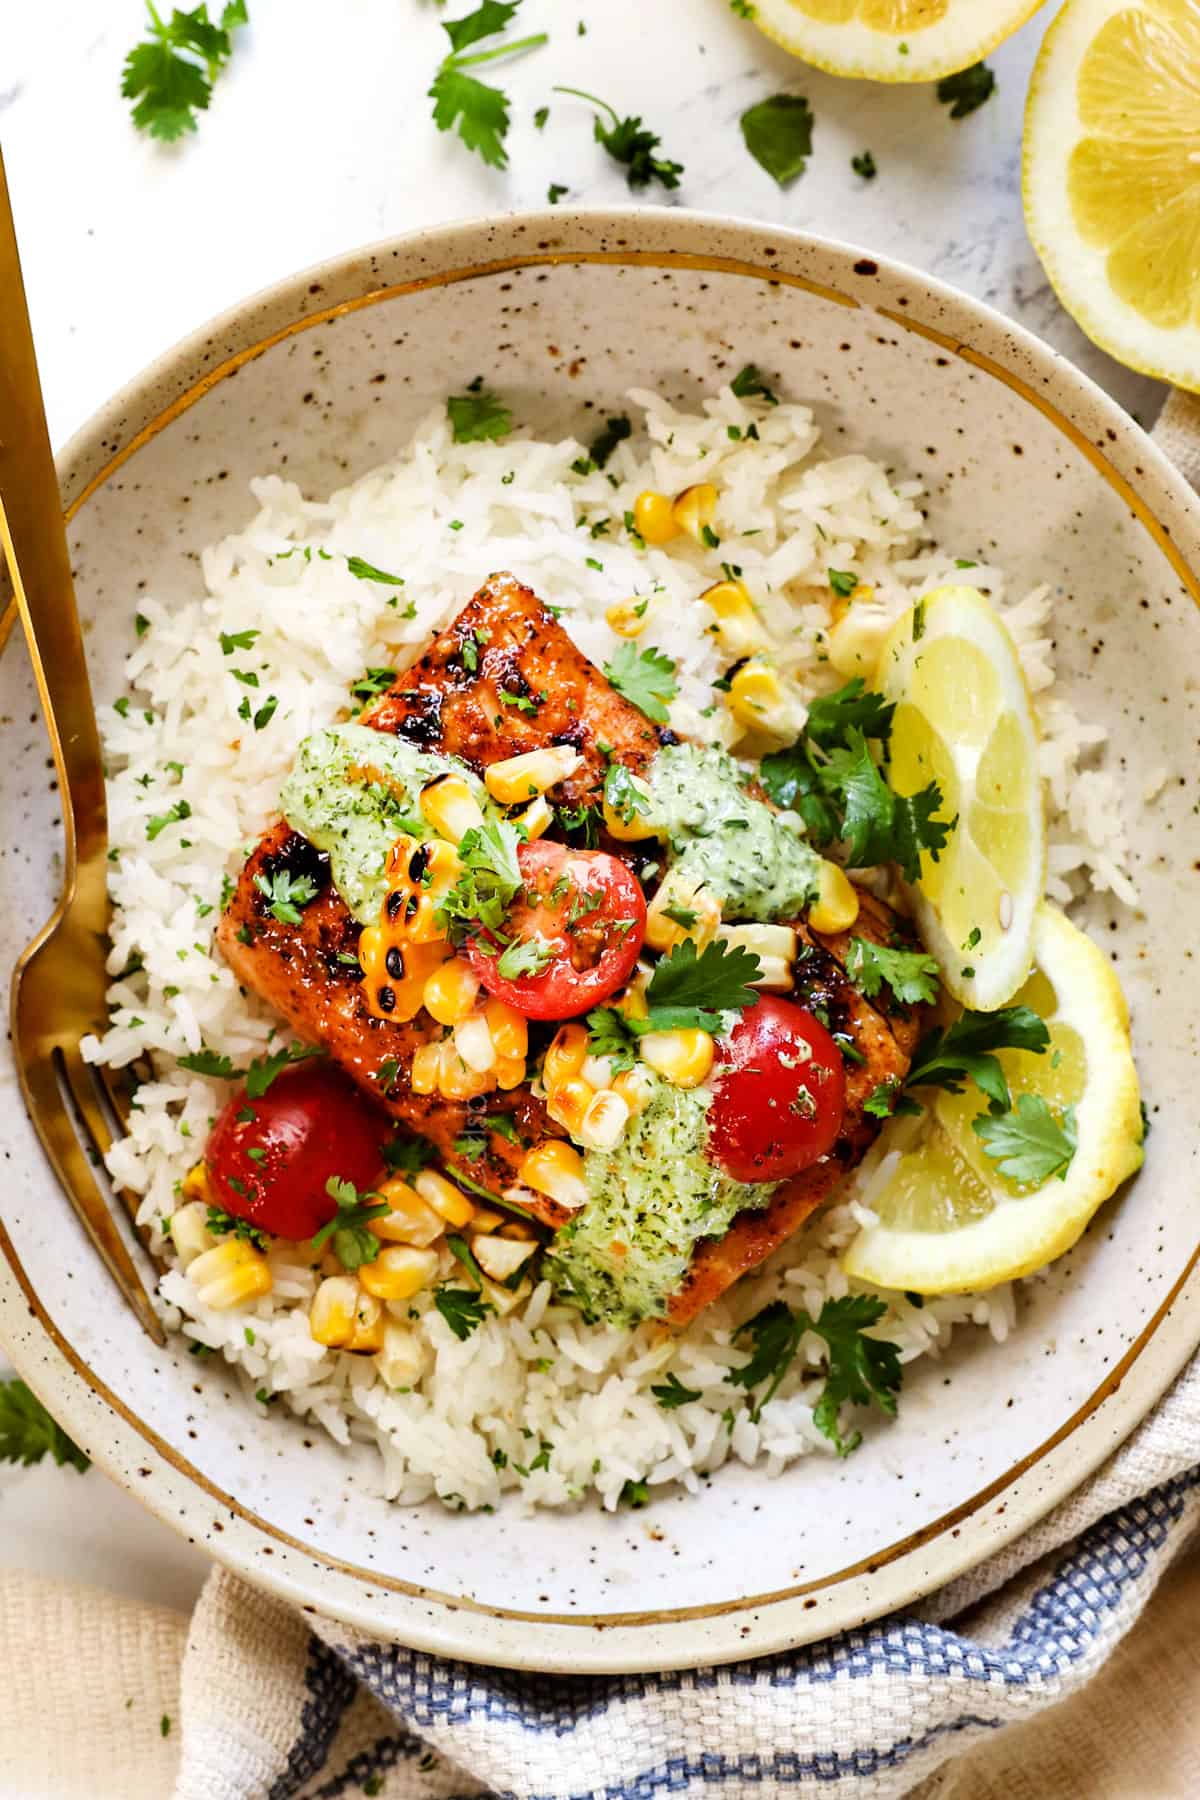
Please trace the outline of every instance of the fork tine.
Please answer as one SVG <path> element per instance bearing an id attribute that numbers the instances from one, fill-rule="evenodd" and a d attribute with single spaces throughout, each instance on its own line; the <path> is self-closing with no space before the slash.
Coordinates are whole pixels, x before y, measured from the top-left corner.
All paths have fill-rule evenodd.
<path id="1" fill-rule="evenodd" d="M 101 1100 L 99 1089 L 90 1066 L 84 1063 L 76 1044 L 64 1044 L 60 1050 L 62 1071 L 75 1106 L 97 1152 L 102 1156 L 106 1155 L 113 1142 L 110 1122 Z"/>
<path id="2" fill-rule="evenodd" d="M 146 1332 L 160 1346 L 166 1338 L 125 1243 L 109 1211 L 68 1116 L 54 1067 L 46 1056 L 27 1060 L 18 1035 L 15 1044 L 22 1085 L 31 1119 L 75 1213 L 113 1279 Z"/>

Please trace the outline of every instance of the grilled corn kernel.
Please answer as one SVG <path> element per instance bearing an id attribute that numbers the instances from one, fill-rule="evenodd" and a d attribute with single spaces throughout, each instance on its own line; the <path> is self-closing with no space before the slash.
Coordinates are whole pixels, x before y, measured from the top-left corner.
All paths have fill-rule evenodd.
<path id="1" fill-rule="evenodd" d="M 580 1072 L 584 1080 L 597 1090 L 606 1089 L 612 1086 L 613 1076 L 613 1059 L 608 1056 L 598 1056 L 590 1054 L 586 1057 Z"/>
<path id="2" fill-rule="evenodd" d="M 631 792 L 620 807 L 613 807 L 606 796 L 603 800 L 602 807 L 605 826 L 611 836 L 622 841 L 639 841 L 659 835 L 661 829 L 654 818 L 650 791 L 645 782 L 624 770 Z"/>
<path id="3" fill-rule="evenodd" d="M 543 1141 L 525 1154 L 519 1169 L 520 1178 L 526 1186 L 572 1210 L 576 1210 L 586 1202 L 588 1190 L 584 1174 L 583 1158 L 573 1146 L 561 1140 Z"/>
<path id="4" fill-rule="evenodd" d="M 407 1300 L 436 1279 L 440 1259 L 434 1250 L 405 1244 L 387 1244 L 373 1260 L 362 1264 L 358 1272 L 359 1281 L 366 1293 L 382 1300 Z"/>
<path id="5" fill-rule="evenodd" d="M 759 976 L 749 985 L 759 989 L 783 992 L 794 987 L 794 964 L 797 952 L 797 934 L 792 928 L 773 924 L 752 924 L 740 926 L 721 927 L 717 936 L 731 947 L 740 947 L 758 956 L 760 964 Z"/>
<path id="6" fill-rule="evenodd" d="M 502 1001 L 492 997 L 487 1003 L 484 1013 L 497 1058 L 524 1060 L 528 1053 L 528 1025 L 524 1016 Z"/>
<path id="7" fill-rule="evenodd" d="M 207 1204 L 212 1204 L 212 1194 L 207 1169 L 204 1161 L 199 1161 L 189 1170 L 181 1182 L 181 1193 L 189 1200 L 203 1201 Z"/>
<path id="8" fill-rule="evenodd" d="M 365 928 L 359 937 L 358 956 L 364 975 L 361 991 L 368 1007 L 377 1016 L 402 1024 L 415 1017 L 422 1007 L 428 978 L 453 954 L 446 939 L 416 943 L 399 939 L 396 926 L 385 920 L 378 925 Z"/>
<path id="9" fill-rule="evenodd" d="M 855 923 L 859 910 L 859 898 L 857 892 L 845 873 L 837 864 L 824 859 L 820 867 L 818 896 L 808 912 L 808 922 L 814 930 L 822 932 L 836 932 L 845 930 Z"/>
<path id="10" fill-rule="evenodd" d="M 611 1089 L 625 1101 L 631 1116 L 636 1116 L 645 1110 L 654 1091 L 654 1079 L 646 1069 L 636 1066 L 632 1069 L 625 1070 L 614 1078 Z"/>
<path id="11" fill-rule="evenodd" d="M 426 979 L 423 991 L 423 1005 L 432 1017 L 443 1025 L 454 1025 L 467 1017 L 473 1009 L 480 987 L 479 981 L 467 962 L 459 957 L 453 957 L 442 964 Z"/>
<path id="12" fill-rule="evenodd" d="M 632 598 L 612 603 L 606 610 L 605 617 L 610 629 L 618 636 L 629 639 L 637 637 L 645 628 L 648 618 L 648 600 Z"/>
<path id="13" fill-rule="evenodd" d="M 470 1070 L 480 1074 L 488 1073 L 493 1069 L 497 1060 L 497 1052 L 487 1020 L 483 1013 L 475 1013 L 461 1021 L 455 1026 L 453 1039 L 458 1055 Z"/>
<path id="14" fill-rule="evenodd" d="M 358 1283 L 353 1277 L 342 1275 L 329 1277 L 321 1282 L 315 1293 L 309 1315 L 310 1334 L 314 1341 L 330 1348 L 342 1347 L 353 1335 L 360 1292 Z"/>
<path id="15" fill-rule="evenodd" d="M 382 1347 L 376 1356 L 376 1365 L 384 1382 L 391 1388 L 410 1388 L 420 1380 L 425 1370 L 426 1357 L 424 1346 L 414 1332 L 405 1324 L 389 1320 L 384 1323 Z"/>
<path id="16" fill-rule="evenodd" d="M 676 870 L 671 870 L 661 883 L 648 908 L 646 927 L 646 942 L 654 949 L 668 950 L 690 938 L 701 949 L 713 940 L 720 923 L 720 905 L 708 888 Z"/>
<path id="17" fill-rule="evenodd" d="M 539 796 L 515 816 L 514 822 L 522 828 L 527 842 L 531 842 L 541 837 L 554 821 L 554 810 L 543 796 Z"/>
<path id="18" fill-rule="evenodd" d="M 750 659 L 732 678 L 729 693 L 729 707 L 734 716 L 746 729 L 774 737 L 789 738 L 795 734 L 797 715 L 776 670 L 762 660 Z"/>
<path id="19" fill-rule="evenodd" d="M 605 1089 L 595 1094 L 586 1111 L 577 1133 L 578 1139 L 589 1150 L 608 1151 L 614 1149 L 623 1134 L 630 1116 L 630 1110 L 625 1100 L 611 1089 Z"/>
<path id="20" fill-rule="evenodd" d="M 411 1091 L 421 1095 L 431 1095 L 438 1091 L 443 1045 L 439 1042 L 426 1042 L 419 1046 L 413 1056 L 409 1076 Z"/>
<path id="21" fill-rule="evenodd" d="M 384 1243 L 408 1245 L 424 1248 L 436 1241 L 444 1231 L 443 1220 L 416 1192 L 410 1185 L 400 1179 L 392 1179 L 382 1184 L 377 1191 L 380 1200 L 387 1202 L 391 1210 L 370 1220 L 367 1227 Z"/>
<path id="22" fill-rule="evenodd" d="M 583 761 L 582 755 L 568 746 L 552 746 L 502 760 L 491 765 L 485 770 L 484 779 L 488 791 L 500 804 L 513 805 L 540 795 L 575 773 Z"/>
<path id="23" fill-rule="evenodd" d="M 858 675 L 870 680 L 879 659 L 879 653 L 890 626 L 888 618 L 877 610 L 866 610 L 856 606 L 848 611 L 829 631 L 827 641 L 830 664 L 840 673 L 848 677 Z"/>
<path id="24" fill-rule="evenodd" d="M 708 1076 L 714 1060 L 714 1041 L 707 1032 L 693 1028 L 643 1034 L 639 1043 L 639 1053 L 646 1063 L 672 1085 L 683 1088 L 695 1088 Z"/>
<path id="25" fill-rule="evenodd" d="M 542 1074 L 543 1085 L 548 1093 L 570 1077 L 580 1074 L 588 1054 L 588 1031 L 584 1025 L 572 1023 L 561 1026 L 545 1053 Z"/>
<path id="26" fill-rule="evenodd" d="M 734 657 L 745 657 L 763 649 L 767 641 L 748 591 L 740 580 L 726 579 L 707 589 L 701 597 L 714 613 L 717 622 L 713 629 L 724 648 Z"/>
<path id="27" fill-rule="evenodd" d="M 462 1228 L 473 1218 L 474 1206 L 457 1187 L 436 1171 L 427 1169 L 417 1175 L 413 1184 L 418 1194 L 442 1218 L 455 1228 Z"/>
<path id="28" fill-rule="evenodd" d="M 266 1295 L 273 1288 L 272 1274 L 265 1257 L 249 1243 L 230 1235 L 217 1245 L 197 1256 L 188 1271 L 201 1303 L 218 1310 L 230 1309 Z"/>
<path id="29" fill-rule="evenodd" d="M 503 1091 L 508 1091 L 520 1085 L 525 1080 L 527 1071 L 524 1057 L 499 1057 L 494 1072 L 496 1086 Z"/>
<path id="30" fill-rule="evenodd" d="M 633 508 L 635 528 L 648 545 L 663 545 L 677 536 L 681 527 L 675 519 L 673 505 L 669 497 L 653 490 L 645 490 L 636 497 Z"/>
<path id="31" fill-rule="evenodd" d="M 536 1251 L 536 1243 L 492 1236 L 481 1239 L 474 1251 L 481 1270 L 493 1281 L 503 1283 L 509 1280 Z"/>
<path id="32" fill-rule="evenodd" d="M 382 908 L 381 924 L 391 926 L 396 939 L 416 944 L 429 943 L 445 935 L 436 919 L 436 908 L 458 879 L 462 866 L 454 846 L 440 839 L 421 843 L 409 836 L 401 836 L 389 851 L 386 867 L 389 890 Z"/>
<path id="33" fill-rule="evenodd" d="M 574 1135 L 578 1131 L 595 1092 L 591 1085 L 577 1075 L 557 1085 L 548 1098 L 547 1109 L 549 1116 Z"/>
<path id="34" fill-rule="evenodd" d="M 715 511 L 718 490 L 710 483 L 704 482 L 689 487 L 676 496 L 672 506 L 672 516 L 678 530 L 682 530 L 698 542 L 702 542 L 705 528 L 710 527 Z"/>
<path id="35" fill-rule="evenodd" d="M 176 1250 L 181 1267 L 186 1270 L 195 1259 L 213 1247 L 215 1241 L 206 1224 L 207 1205 L 203 1202 L 195 1200 L 176 1208 L 169 1221 L 169 1235 Z M 186 1180 L 183 1185 L 186 1192 Z"/>
<path id="36" fill-rule="evenodd" d="M 471 1230 L 472 1236 L 489 1234 L 504 1224 L 506 1216 L 502 1213 L 483 1207 L 477 1207 L 471 1222 Z"/>
<path id="37" fill-rule="evenodd" d="M 444 774 L 436 777 L 422 788 L 420 795 L 421 812 L 428 824 L 443 838 L 456 845 L 469 830 L 481 828 L 484 822 L 482 809 L 467 783 L 460 775 Z"/>

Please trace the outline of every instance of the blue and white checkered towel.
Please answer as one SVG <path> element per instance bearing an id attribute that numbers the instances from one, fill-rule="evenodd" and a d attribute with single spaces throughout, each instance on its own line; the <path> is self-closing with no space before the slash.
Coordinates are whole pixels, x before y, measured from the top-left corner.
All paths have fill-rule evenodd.
<path id="1" fill-rule="evenodd" d="M 1021 1540 L 919 1608 L 782 1657 L 693 1673 L 609 1678 L 539 1677 L 448 1662 L 370 1640 L 326 1619 L 309 1623 L 225 1573 L 213 1575 L 193 1619 L 182 1675 L 182 1766 L 174 1800 L 336 1800 L 365 1792 L 389 1800 L 442 1800 L 483 1793 L 544 1800 L 653 1800 L 665 1793 L 707 1794 L 727 1800 L 812 1789 L 875 1800 L 920 1791 L 925 1800 L 945 1791 L 945 1765 L 970 1745 L 1072 1694 L 1095 1674 L 1133 1623 L 1200 1518 L 1200 1359 L 1125 1446 L 1089 1481 Z M 1200 400 L 1175 394 L 1154 435 L 1192 481 L 1200 479 Z M 1149 1769 L 1137 1797 L 1167 1792 Z"/>

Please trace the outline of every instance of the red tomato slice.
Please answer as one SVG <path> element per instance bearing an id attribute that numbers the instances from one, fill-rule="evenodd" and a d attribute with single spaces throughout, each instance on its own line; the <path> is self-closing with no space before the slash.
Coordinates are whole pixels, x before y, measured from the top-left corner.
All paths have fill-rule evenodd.
<path id="1" fill-rule="evenodd" d="M 389 1124 L 338 1071 L 328 1065 L 308 1063 L 280 1075 L 262 1096 L 251 1101 L 242 1087 L 230 1098 L 209 1136 L 205 1159 L 213 1203 L 271 1234 L 297 1240 L 310 1239 L 337 1211 L 336 1203 L 325 1190 L 334 1175 L 362 1190 L 370 1189 L 384 1167 L 380 1145 L 391 1135 Z"/>
<path id="2" fill-rule="evenodd" d="M 719 1067 L 714 1096 L 708 1114 L 710 1155 L 733 1179 L 745 1182 L 776 1182 L 795 1175 L 829 1151 L 841 1130 L 846 1105 L 843 1057 L 829 1033 L 810 1012 L 795 1003 L 767 995 L 745 1011 L 729 1037 L 718 1044 Z"/>
<path id="3" fill-rule="evenodd" d="M 488 939 L 472 939 L 466 950 L 474 971 L 487 991 L 530 1018 L 552 1020 L 569 1018 L 603 1002 L 626 983 L 636 963 L 645 935 L 646 903 L 639 881 L 620 859 L 606 852 L 578 850 L 538 839 L 519 848 L 518 859 L 524 882 L 523 897 L 510 909 L 506 929 L 513 948 L 523 943 L 541 947 L 550 956 L 535 973 L 502 974 L 503 954 L 491 954 Z"/>

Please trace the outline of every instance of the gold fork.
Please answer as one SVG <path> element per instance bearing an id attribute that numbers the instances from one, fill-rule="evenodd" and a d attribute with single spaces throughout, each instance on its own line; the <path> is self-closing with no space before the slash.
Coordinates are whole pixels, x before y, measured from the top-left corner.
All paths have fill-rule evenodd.
<path id="1" fill-rule="evenodd" d="M 65 853 L 63 889 L 57 908 L 16 964 L 12 989 L 12 1035 L 17 1066 L 29 1114 L 74 1211 L 141 1325 L 160 1344 L 165 1338 L 121 1231 L 98 1185 L 90 1165 L 112 1145 L 106 1090 L 79 1051 L 81 1037 L 105 1026 L 108 919 L 106 805 L 101 753 L 72 582 L 68 546 L 46 422 L 3 162 L 0 156 L 0 545 L 8 565 L 51 741 L 63 810 Z M 90 1142 L 90 1156 L 76 1133 L 67 1094 Z"/>

